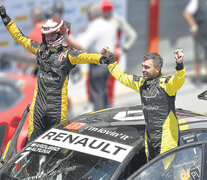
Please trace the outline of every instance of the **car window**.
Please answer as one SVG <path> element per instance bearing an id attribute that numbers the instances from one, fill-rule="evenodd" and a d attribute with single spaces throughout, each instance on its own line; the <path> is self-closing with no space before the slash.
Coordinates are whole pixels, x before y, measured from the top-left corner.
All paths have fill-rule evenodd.
<path id="1" fill-rule="evenodd" d="M 207 133 L 200 133 L 198 136 L 199 141 L 206 141 L 207 139 Z"/>
<path id="2" fill-rule="evenodd" d="M 144 180 L 148 179 L 153 180 L 182 180 L 186 179 L 187 180 L 194 179 L 198 180 L 200 179 L 201 169 L 201 164 L 202 150 L 201 146 L 198 146 L 194 147 L 189 147 L 184 149 L 180 149 L 180 150 L 170 154 L 156 161 L 146 168 L 134 178 L 131 179 L 136 180 Z"/>
<path id="3" fill-rule="evenodd" d="M 12 107 L 14 105 L 22 98 L 23 94 L 16 88 L 10 84 L 2 83 L 4 84 L 0 84 L 0 112 L 1 112 L 7 109 Z"/>

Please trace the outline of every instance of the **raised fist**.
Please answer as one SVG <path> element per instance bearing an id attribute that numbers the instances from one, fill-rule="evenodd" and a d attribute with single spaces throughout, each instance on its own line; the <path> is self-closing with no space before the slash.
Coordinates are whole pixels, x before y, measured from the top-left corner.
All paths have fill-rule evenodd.
<path id="1" fill-rule="evenodd" d="M 107 58 L 109 57 L 111 53 L 109 48 L 108 47 L 104 47 L 101 51 L 101 55 Z"/>
<path id="2" fill-rule="evenodd" d="M 176 49 L 174 52 L 174 56 L 176 60 L 177 63 L 182 63 L 183 62 L 184 54 L 182 49 Z"/>
<path id="3" fill-rule="evenodd" d="M 108 64 L 106 65 L 113 64 L 116 60 L 116 59 L 113 53 L 110 53 L 110 55 L 108 57 L 102 56 L 100 60 L 100 63 L 103 64 Z"/>

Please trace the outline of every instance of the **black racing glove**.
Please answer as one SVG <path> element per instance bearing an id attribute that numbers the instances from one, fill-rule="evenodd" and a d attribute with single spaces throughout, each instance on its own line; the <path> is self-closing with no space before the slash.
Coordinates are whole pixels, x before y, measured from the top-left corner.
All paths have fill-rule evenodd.
<path id="1" fill-rule="evenodd" d="M 181 63 L 176 63 L 176 70 L 179 71 L 183 69 L 184 67 L 183 62 Z"/>
<path id="2" fill-rule="evenodd" d="M 102 64 L 108 64 L 106 65 L 113 64 L 116 60 L 116 59 L 113 53 L 112 52 L 108 58 L 103 56 L 101 57 L 100 62 Z"/>
<path id="3" fill-rule="evenodd" d="M 5 26 L 10 22 L 11 18 L 6 14 L 6 10 L 4 6 L 2 4 L 0 7 L 0 15 L 2 19 Z"/>
<path id="4" fill-rule="evenodd" d="M 6 15 L 6 10 L 4 6 L 2 4 L 0 7 L 0 15 L 2 18 L 2 19 L 6 17 L 7 13 Z"/>

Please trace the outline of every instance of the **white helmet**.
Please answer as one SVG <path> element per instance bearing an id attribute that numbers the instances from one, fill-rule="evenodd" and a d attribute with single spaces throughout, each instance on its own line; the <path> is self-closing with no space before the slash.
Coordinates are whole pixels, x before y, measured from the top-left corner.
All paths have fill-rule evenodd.
<path id="1" fill-rule="evenodd" d="M 67 22 L 60 19 L 56 19 L 50 18 L 52 19 L 48 19 L 45 24 L 42 25 L 42 29 L 41 30 L 43 39 L 43 43 L 50 47 L 55 47 L 61 44 L 62 44 L 63 41 L 65 37 L 67 37 L 70 33 L 70 23 Z"/>

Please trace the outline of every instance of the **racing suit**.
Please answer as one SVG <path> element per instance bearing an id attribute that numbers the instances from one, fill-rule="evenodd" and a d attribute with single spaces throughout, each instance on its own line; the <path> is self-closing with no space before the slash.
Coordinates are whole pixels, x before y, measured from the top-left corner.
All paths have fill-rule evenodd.
<path id="1" fill-rule="evenodd" d="M 28 130 L 28 137 L 29 141 L 31 141 L 56 124 L 65 122 L 67 117 L 68 109 L 67 87 L 69 78 L 68 76 L 70 72 L 75 66 L 77 64 L 90 63 L 99 64 L 102 56 L 99 54 L 93 54 L 83 53 L 74 49 L 67 47 L 61 46 L 57 48 L 50 48 L 49 50 L 45 44 L 34 41 L 23 35 L 21 31 L 17 27 L 15 23 L 7 16 L 3 21 L 8 31 L 12 36 L 16 42 L 32 53 L 36 55 L 37 63 L 39 67 L 37 78 L 37 84 L 36 88 L 34 92 L 33 100 L 31 105 L 30 112 Z"/>
<path id="2" fill-rule="evenodd" d="M 142 77 L 137 77 L 139 76 L 125 74 L 119 65 L 115 61 L 113 64 L 109 64 L 108 68 L 110 72 L 118 81 L 127 86 L 137 91 L 140 95 L 143 108 L 143 112 L 145 119 L 145 151 L 148 161 L 155 157 L 159 154 L 176 147 L 178 144 L 179 137 L 178 124 L 176 117 L 175 108 L 175 98 L 177 90 L 180 89 L 184 82 L 185 78 L 185 70 L 182 64 L 182 67 L 177 68 L 179 66 L 176 66 L 176 73 L 173 77 L 169 76 L 164 76 L 160 73 L 158 77 L 152 80 L 146 80 Z"/>

